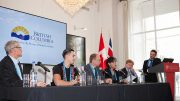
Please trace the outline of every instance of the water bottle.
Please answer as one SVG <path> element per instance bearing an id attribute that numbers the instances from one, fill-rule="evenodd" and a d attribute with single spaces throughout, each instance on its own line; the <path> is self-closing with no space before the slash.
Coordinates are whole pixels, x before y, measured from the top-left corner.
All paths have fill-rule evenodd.
<path id="1" fill-rule="evenodd" d="M 87 72 L 83 71 L 82 82 L 82 86 L 86 86 L 86 73 Z"/>
<path id="2" fill-rule="evenodd" d="M 32 68 L 30 72 L 30 87 L 36 87 L 37 81 L 37 73 L 35 69 L 35 62 L 32 62 Z"/>
<path id="3" fill-rule="evenodd" d="M 145 83 L 145 77 L 143 71 L 140 76 L 139 81 L 141 83 Z"/>
<path id="4" fill-rule="evenodd" d="M 80 86 L 86 86 L 86 72 L 84 71 L 84 67 L 81 67 L 80 80 Z"/>
<path id="5" fill-rule="evenodd" d="M 99 74 L 97 77 L 97 85 L 100 85 L 101 83 L 101 76 Z"/>
<path id="6" fill-rule="evenodd" d="M 29 78 L 29 74 L 24 74 L 23 77 L 23 87 L 29 87 L 30 86 L 29 81 L 30 83 Z"/>

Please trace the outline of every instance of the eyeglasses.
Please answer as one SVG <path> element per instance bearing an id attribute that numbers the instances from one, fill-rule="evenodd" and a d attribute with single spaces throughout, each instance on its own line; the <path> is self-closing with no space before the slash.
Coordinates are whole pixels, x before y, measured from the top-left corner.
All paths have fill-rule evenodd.
<path id="1" fill-rule="evenodd" d="M 21 49 L 23 47 L 13 47 L 16 48 Z"/>
<path id="2" fill-rule="evenodd" d="M 21 49 L 23 47 L 17 47 L 19 46 L 11 48 L 12 49 L 17 48 Z"/>

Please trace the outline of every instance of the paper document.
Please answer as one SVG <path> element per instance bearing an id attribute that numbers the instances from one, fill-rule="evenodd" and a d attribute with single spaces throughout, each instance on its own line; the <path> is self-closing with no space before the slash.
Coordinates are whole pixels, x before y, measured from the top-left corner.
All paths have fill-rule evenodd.
<path id="1" fill-rule="evenodd" d="M 126 79 L 129 83 L 130 81 L 130 77 L 129 75 Z M 137 77 L 132 75 L 131 78 L 132 76 L 132 81 Z"/>

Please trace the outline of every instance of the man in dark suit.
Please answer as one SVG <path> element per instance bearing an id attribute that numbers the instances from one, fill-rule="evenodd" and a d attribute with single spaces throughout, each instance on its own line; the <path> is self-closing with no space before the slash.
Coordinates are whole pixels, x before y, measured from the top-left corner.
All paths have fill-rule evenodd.
<path id="1" fill-rule="evenodd" d="M 158 58 L 156 58 L 157 54 L 157 51 L 155 50 L 151 50 L 150 54 L 150 58 L 149 59 L 144 61 L 143 68 L 143 72 L 145 75 L 145 82 L 158 82 L 157 76 L 156 73 L 148 73 L 148 69 L 152 67 L 161 63 L 161 60 Z"/>
<path id="2" fill-rule="evenodd" d="M 7 56 L 6 56 L 1 60 L 0 65 L 0 80 L 2 81 L 1 84 L 3 86 L 10 87 L 14 87 L 14 86 L 18 87 L 22 87 L 23 85 L 22 77 L 23 77 L 22 73 L 22 69 L 20 65 L 19 64 L 18 58 L 22 56 L 22 51 L 20 46 L 18 42 L 16 41 L 8 41 L 5 46 L 5 50 L 7 54 Z"/>
<path id="3" fill-rule="evenodd" d="M 5 46 L 6 47 L 4 47 L 7 54 L 8 55 L 4 57 L 0 62 L 0 85 L 4 87 L 23 87 L 23 78 L 22 69 L 20 65 L 20 63 L 18 59 L 19 58 L 22 56 L 22 50 L 20 45 L 19 42 L 15 41 L 11 40 L 13 41 L 8 41 Z M 42 87 L 46 85 L 44 84 L 46 83 L 41 82 L 37 83 L 37 86 L 42 86 Z"/>
<path id="4" fill-rule="evenodd" d="M 92 84 L 95 85 L 97 84 L 97 77 L 100 76 L 102 80 L 106 83 L 112 83 L 112 80 L 110 79 L 104 79 L 104 77 L 102 71 L 99 67 L 100 63 L 101 63 L 100 56 L 97 54 L 91 54 L 90 58 L 89 59 L 89 64 L 87 64 L 84 68 L 84 69 L 86 73 L 87 78 L 89 76 L 93 77 L 92 78 Z"/>
<path id="5" fill-rule="evenodd" d="M 136 73 L 133 68 L 134 62 L 130 59 L 126 60 L 126 62 L 125 67 L 120 70 L 119 72 L 123 79 L 125 79 L 124 83 L 131 83 L 136 82 L 137 84 L 138 80 L 138 77 Z M 129 78 L 129 80 L 126 79 Z"/>

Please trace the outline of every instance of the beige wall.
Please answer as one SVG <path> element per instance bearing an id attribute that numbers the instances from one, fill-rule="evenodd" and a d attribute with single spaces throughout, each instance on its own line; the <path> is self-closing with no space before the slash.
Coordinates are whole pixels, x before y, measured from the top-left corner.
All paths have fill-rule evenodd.
<path id="1" fill-rule="evenodd" d="M 98 52 L 99 40 L 101 29 L 103 34 L 106 47 L 108 50 L 108 46 L 109 36 L 113 37 L 112 38 L 114 54 L 118 59 L 118 67 L 123 67 L 124 61 L 127 57 L 127 49 L 126 51 L 127 44 L 128 43 L 124 44 L 126 41 L 124 34 L 126 35 L 126 31 L 124 29 L 124 21 L 125 19 L 123 15 L 124 13 L 124 4 L 120 3 L 119 0 L 96 0 L 96 3 L 92 3 L 92 4 L 87 6 L 89 9 L 90 7 L 89 11 L 81 9 L 76 15 L 72 17 L 67 14 L 55 1 L 56 0 L 0 0 L 0 5 L 6 7 L 21 11 L 40 16 L 56 20 L 67 23 L 67 33 L 75 35 L 82 36 L 86 38 L 86 59 L 87 63 L 89 61 L 89 57 L 91 53 Z M 83 30 L 74 30 L 74 26 L 81 28 L 83 27 L 89 29 L 85 31 Z"/>

